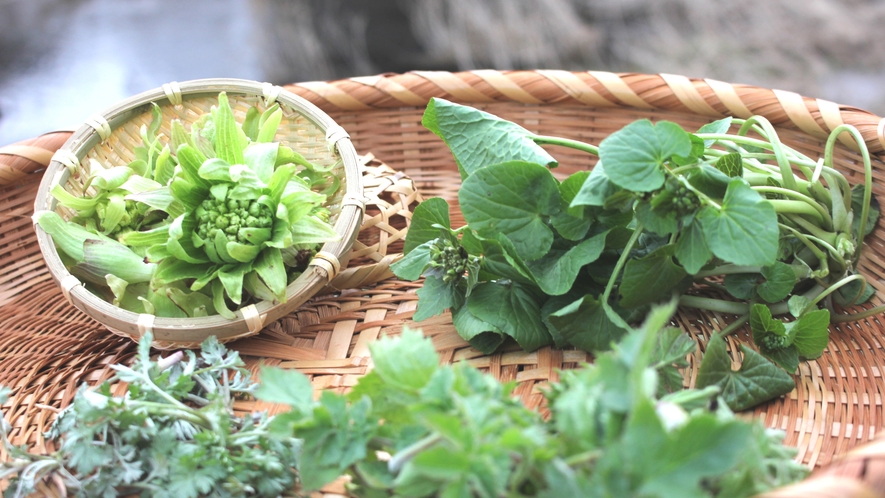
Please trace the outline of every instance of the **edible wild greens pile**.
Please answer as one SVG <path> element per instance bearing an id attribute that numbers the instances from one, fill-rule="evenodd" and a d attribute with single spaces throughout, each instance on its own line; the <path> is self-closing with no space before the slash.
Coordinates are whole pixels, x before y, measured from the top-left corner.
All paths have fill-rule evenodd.
<path id="1" fill-rule="evenodd" d="M 562 138 L 536 135 L 515 124 L 472 108 L 433 98 L 424 115 L 423 124 L 447 143 L 463 177 L 458 200 L 467 225 L 452 229 L 445 199 L 429 199 L 415 209 L 402 260 L 391 267 L 398 277 L 411 280 L 425 277 L 414 319 L 420 321 L 450 308 L 457 331 L 480 351 L 491 353 L 509 336 L 527 351 L 551 344 L 597 352 L 607 349 L 647 314 L 650 305 L 678 296 L 679 305 L 739 316 L 710 340 L 697 379 L 699 387 L 718 385 L 732 409 L 743 409 L 790 391 L 800 358 L 817 358 L 828 344 L 828 323 L 866 317 L 884 310 L 878 307 L 855 315 L 834 314 L 834 307 L 865 303 L 874 292 L 857 269 L 863 237 L 872 230 L 880 212 L 873 199 L 870 157 L 858 130 L 845 124 L 832 131 L 822 158 L 811 158 L 781 143 L 771 124 L 762 117 L 718 120 L 692 133 L 671 122 L 635 121 L 595 145 Z M 864 184 L 852 187 L 833 165 L 834 143 L 842 132 L 852 136 L 861 151 L 866 174 Z M 593 171 L 579 171 L 560 181 L 549 171 L 558 163 L 541 144 L 569 147 L 599 156 Z M 732 372 L 722 337 L 749 322 L 758 353 L 744 345 L 742 369 Z M 697 295 L 688 291 L 705 287 L 731 297 L 725 300 Z M 682 379 L 672 379 L 675 389 Z"/>
<path id="2" fill-rule="evenodd" d="M 612 351 L 600 354 L 593 365 L 566 373 L 545 392 L 550 412 L 548 421 L 510 395 L 515 383 L 503 385 L 465 363 L 442 366 L 430 340 L 407 330 L 397 339 L 383 338 L 370 346 L 375 367 L 346 396 L 326 391 L 316 400 L 309 379 L 296 371 L 264 368 L 257 391 L 237 356 L 210 339 L 198 358 L 191 351 L 154 362 L 149 357 L 150 336 L 141 340 L 137 362 L 132 367 L 116 366 L 117 375 L 97 390 L 81 389 L 70 407 L 60 414 L 51 432 L 60 449 L 52 455 L 33 455 L 8 444 L 6 420 L 0 434 L 12 459 L 0 465 L 0 479 L 12 478 L 4 497 L 22 497 L 40 481 L 75 496 L 232 497 L 294 495 L 305 496 L 342 475 L 350 476 L 349 492 L 358 497 L 585 497 L 743 498 L 804 478 L 808 469 L 790 460 L 795 450 L 781 446 L 782 433 L 765 429 L 759 420 L 738 420 L 721 400 L 716 387 L 668 394 L 663 379 L 674 375 L 696 345 L 679 329 L 665 328 L 674 306 L 653 309 L 643 327 L 626 333 Z M 231 410 L 233 399 L 251 393 L 266 401 L 288 404 L 291 409 L 270 418 L 262 414 L 240 416 Z M 110 382 L 127 381 L 129 394 L 122 398 L 111 397 Z"/>
<path id="3" fill-rule="evenodd" d="M 340 179 L 329 168 L 313 164 L 289 147 L 273 141 L 284 113 L 276 103 L 261 114 L 255 106 L 249 109 L 242 124 L 237 123 L 226 94 L 220 93 L 217 106 L 194 122 L 189 133 L 178 119 L 171 122 L 171 138 L 158 134 L 162 120 L 160 108 L 154 103 L 152 124 L 141 128 L 142 145 L 135 149 L 136 159 L 128 164 L 107 168 L 91 159 L 83 195 L 75 196 L 57 184 L 50 191 L 60 205 L 75 214 L 67 221 L 54 211 L 38 211 L 33 219 L 51 236 L 66 267 L 93 292 L 125 310 L 159 316 L 181 318 L 219 314 L 233 320 L 237 308 L 255 300 L 286 300 L 286 286 L 299 276 L 323 242 L 339 239 L 330 224 L 330 212 L 323 203 L 340 188 Z"/>

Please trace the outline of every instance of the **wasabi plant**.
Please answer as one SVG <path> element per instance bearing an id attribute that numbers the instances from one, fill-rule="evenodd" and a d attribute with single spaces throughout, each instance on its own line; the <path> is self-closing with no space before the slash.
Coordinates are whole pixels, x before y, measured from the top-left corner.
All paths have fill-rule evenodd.
<path id="1" fill-rule="evenodd" d="M 424 115 L 423 124 L 448 143 L 461 173 L 460 206 L 468 225 L 452 229 L 445 199 L 429 199 L 416 208 L 405 246 L 405 257 L 391 268 L 399 277 L 412 280 L 425 276 L 415 316 L 418 321 L 450 309 L 458 332 L 482 352 L 492 352 L 509 336 L 527 351 L 551 344 L 603 351 L 646 315 L 650 305 L 677 296 L 679 304 L 738 316 L 711 341 L 711 345 L 749 321 L 761 355 L 748 349 L 743 362 L 765 367 L 733 371 L 708 353 L 700 368 L 699 386 L 718 384 L 731 407 L 740 410 L 789 391 L 800 358 L 817 358 L 828 344 L 828 324 L 883 312 L 882 306 L 853 315 L 834 314 L 834 305 L 864 304 L 874 292 L 856 268 L 863 241 L 878 219 L 878 204 L 873 201 L 870 157 L 862 138 L 854 127 L 841 126 L 831 132 L 822 158 L 811 158 L 781 143 L 771 124 L 762 117 L 718 120 L 692 133 L 671 122 L 635 121 L 595 145 L 564 138 L 536 135 L 517 125 L 472 108 L 433 98 Z M 852 188 L 833 164 L 834 141 L 844 131 L 855 139 L 865 167 L 864 183 Z M 594 168 L 559 179 L 550 171 L 558 162 L 541 145 L 565 146 L 599 156 Z M 699 285 L 730 296 L 728 300 L 688 292 Z M 470 265 L 451 264 L 453 254 Z M 793 322 L 773 317 L 790 314 Z"/>

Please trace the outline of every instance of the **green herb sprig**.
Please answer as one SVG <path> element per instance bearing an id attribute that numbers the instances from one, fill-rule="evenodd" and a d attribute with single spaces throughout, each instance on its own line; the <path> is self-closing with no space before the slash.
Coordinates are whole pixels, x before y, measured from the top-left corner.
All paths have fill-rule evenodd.
<path id="1" fill-rule="evenodd" d="M 637 121 L 610 135 L 597 146 L 569 139 L 536 135 L 517 125 L 482 111 L 433 98 L 424 114 L 423 125 L 447 142 L 463 177 L 458 199 L 467 225 L 453 230 L 444 199 L 429 199 L 416 208 L 402 260 L 391 267 L 398 277 L 410 280 L 425 276 L 414 320 L 421 320 L 451 309 L 456 330 L 482 352 L 491 353 L 509 336 L 528 352 L 545 345 L 574 346 L 589 351 L 605 350 L 646 314 L 650 305 L 678 296 L 679 305 L 738 315 L 712 342 L 750 322 L 763 366 L 771 361 L 793 374 L 801 358 L 818 358 L 828 343 L 828 323 L 860 318 L 885 311 L 882 306 L 853 315 L 836 314 L 834 306 L 866 303 L 874 292 L 856 268 L 864 236 L 872 230 L 880 211 L 873 199 L 870 157 L 863 139 L 854 127 L 840 126 L 829 136 L 823 157 L 813 159 L 781 143 L 771 124 L 762 117 L 718 120 L 691 133 L 670 122 Z M 732 409 L 743 409 L 789 391 L 794 386 L 788 375 L 777 368 L 730 370 L 712 360 L 703 360 L 701 385 L 719 385 Z M 859 144 L 865 170 L 864 183 L 853 188 L 833 166 L 835 139 L 845 131 Z M 593 171 L 580 171 L 560 181 L 549 171 L 559 163 L 541 145 L 565 146 L 599 156 Z M 454 278 L 440 276 L 437 268 L 448 263 L 433 249 L 443 243 L 472 264 Z M 740 301 L 707 297 L 686 292 L 696 285 L 709 287 Z M 791 314 L 796 321 L 788 322 L 773 316 Z M 732 390 L 728 385 L 765 386 Z"/>
<path id="2" fill-rule="evenodd" d="M 139 343 L 137 360 L 132 366 L 114 365 L 115 375 L 95 390 L 84 387 L 77 392 L 71 405 L 60 413 L 47 436 L 58 444 L 58 451 L 49 455 L 31 455 L 25 447 L 13 447 L 5 437 L 9 427 L 4 418 L 3 443 L 11 459 L 0 465 L 0 479 L 13 478 L 3 496 L 20 498 L 33 491 L 38 482 L 45 481 L 52 487 L 62 486 L 70 495 L 86 497 L 139 495 L 156 497 L 239 496 L 276 497 L 293 488 L 296 481 L 292 468 L 297 467 L 301 448 L 301 440 L 270 435 L 268 429 L 271 418 L 259 413 L 242 417 L 233 414 L 234 400 L 252 394 L 256 388 L 237 353 L 228 351 L 213 338 L 203 343 L 200 356 L 185 350 L 153 362 L 149 355 L 151 338 L 148 333 Z M 118 382 L 129 383 L 125 397 L 113 397 L 112 386 Z"/>

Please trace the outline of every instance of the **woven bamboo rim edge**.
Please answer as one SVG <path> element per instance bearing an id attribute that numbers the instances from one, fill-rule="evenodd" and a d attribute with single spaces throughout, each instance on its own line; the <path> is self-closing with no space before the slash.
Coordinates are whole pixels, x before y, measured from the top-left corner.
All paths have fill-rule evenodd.
<path id="1" fill-rule="evenodd" d="M 454 73 L 445 71 L 415 71 L 403 74 L 385 74 L 326 82 L 318 81 L 291 84 L 283 87 L 304 97 L 326 111 L 341 110 L 357 111 L 378 108 L 425 105 L 431 96 L 442 96 L 465 103 L 517 102 L 527 104 L 581 104 L 594 107 L 625 107 L 678 111 L 717 118 L 729 115 L 742 118 L 760 114 L 776 125 L 787 125 L 818 138 L 824 137 L 839 125 L 850 124 L 859 129 L 871 152 L 882 152 L 885 148 L 885 119 L 865 110 L 820 99 L 805 97 L 794 92 L 667 74 L 615 73 L 600 71 L 524 70 L 505 71 L 489 70 L 474 70 Z M 857 149 L 846 133 L 839 140 L 847 147 Z"/>
<path id="2" fill-rule="evenodd" d="M 196 346 L 212 334 L 224 342 L 257 334 L 265 323 L 273 322 L 305 302 L 335 277 L 341 266 L 346 265 L 349 252 L 358 233 L 363 207 L 355 203 L 343 204 L 334 228 L 342 239 L 324 244 L 321 251 L 333 259 L 329 265 L 315 259 L 304 273 L 287 287 L 288 300 L 284 303 L 261 301 L 237 311 L 237 319 L 229 320 L 217 315 L 208 317 L 180 319 L 154 318 L 150 315 L 141 315 L 118 308 L 89 292 L 64 267 L 49 236 L 37 226 L 37 240 L 53 278 L 61 287 L 66 298 L 77 308 L 105 325 L 113 333 L 136 340 L 149 330 L 155 335 L 154 347 L 165 349 Z M 48 191 L 56 184 L 64 184 L 71 175 L 69 166 L 60 161 L 61 153 L 82 160 L 88 151 L 105 141 L 112 131 L 135 117 L 149 112 L 151 102 L 179 105 L 183 100 L 217 96 L 219 92 L 259 96 L 269 103 L 277 100 L 303 116 L 325 134 L 343 162 L 344 197 L 362 199 L 363 191 L 356 151 L 348 136 L 334 120 L 310 102 L 281 88 L 247 80 L 229 79 L 204 79 L 172 84 L 136 95 L 91 118 L 73 133 L 57 153 L 53 155 L 41 182 L 35 202 L 35 210 L 46 209 L 54 210 L 57 203 Z"/>

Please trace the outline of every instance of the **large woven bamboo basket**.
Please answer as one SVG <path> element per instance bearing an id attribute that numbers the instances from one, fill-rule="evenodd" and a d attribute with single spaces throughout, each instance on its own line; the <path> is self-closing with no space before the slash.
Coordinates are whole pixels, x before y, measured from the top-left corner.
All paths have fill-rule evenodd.
<path id="1" fill-rule="evenodd" d="M 257 106 L 262 112 L 276 101 L 284 114 L 275 140 L 289 146 L 317 165 L 334 166 L 332 172 L 341 180 L 341 187 L 327 202 L 339 241 L 326 243 L 302 275 L 288 286 L 286 303 L 263 301 L 246 306 L 237 312 L 237 319 L 230 320 L 218 315 L 196 318 L 156 318 L 148 314 L 139 314 L 118 308 L 87 290 L 64 266 L 50 237 L 37 226 L 37 238 L 49 269 L 68 300 L 91 317 L 106 325 L 111 332 L 136 339 L 150 329 L 154 335 L 156 348 L 194 347 L 212 334 L 224 342 L 258 333 L 265 323 L 272 323 L 311 297 L 341 270 L 359 228 L 363 199 L 356 154 L 346 132 L 327 115 L 309 102 L 279 87 L 244 80 L 208 79 L 170 84 L 123 101 L 102 114 L 93 116 L 54 154 L 37 193 L 35 210 L 54 210 L 66 218 L 73 214 L 48 193 L 56 185 L 61 185 L 72 194 L 82 196 L 90 167 L 96 163 L 105 168 L 124 165 L 135 159 L 135 148 L 142 145 L 140 129 L 152 120 L 151 103 L 158 103 L 162 112 L 161 134 L 171 137 L 171 120 L 178 119 L 187 127 L 217 104 L 219 91 L 227 92 L 234 113 L 241 123 L 250 107 Z"/>
<path id="2" fill-rule="evenodd" d="M 473 71 L 460 73 L 420 72 L 288 85 L 284 88 L 316 104 L 349 131 L 357 151 L 373 154 L 398 173 L 373 176 L 375 206 L 363 216 L 359 260 L 350 266 L 351 278 L 335 285 L 253 336 L 228 345 L 241 353 L 255 374 L 261 364 L 297 369 L 309 376 L 315 390 L 347 391 L 372 367 L 367 345 L 381 336 L 399 334 L 404 326 L 419 328 L 430 337 L 444 362 L 467 361 L 502 381 L 516 381 L 515 394 L 528 406 L 544 411 L 541 389 L 565 370 L 593 359 L 583 352 L 546 347 L 528 354 L 511 345 L 490 355 L 482 355 L 456 334 L 448 313 L 416 324 L 412 319 L 421 282 L 405 282 L 389 277 L 385 266 L 397 258 L 411 210 L 420 199 L 412 185 L 426 197 L 440 196 L 451 202 L 453 223 L 464 223 L 456 201 L 461 179 L 447 146 L 419 124 L 425 104 L 433 96 L 472 105 L 514 121 L 535 132 L 596 143 L 635 119 L 672 120 L 691 130 L 725 115 L 744 117 L 759 113 L 771 121 L 785 143 L 811 156 L 822 154 L 826 132 L 846 122 L 859 128 L 873 154 L 874 193 L 881 202 L 885 197 L 885 120 L 866 111 L 782 91 L 669 75 L 550 71 Z M 135 351 L 132 342 L 109 335 L 65 301 L 39 256 L 27 219 L 36 187 L 32 172 L 40 169 L 41 149 L 53 150 L 59 138 L 49 135 L 5 149 L 18 157 L 0 162 L 0 178 L 10 178 L 10 186 L 0 191 L 0 334 L 0 384 L 12 387 L 15 394 L 2 408 L 13 425 L 12 440 L 41 452 L 53 449 L 42 435 L 52 421 L 52 410 L 69 404 L 78 384 L 97 384 L 111 375 L 110 364 L 130 362 Z M 882 402 L 885 328 L 878 317 L 831 326 L 831 341 L 821 358 L 801 363 L 794 391 L 745 414 L 786 432 L 785 443 L 798 449 L 797 460 L 816 470 L 808 481 L 770 495 L 781 497 L 885 497 L 885 446 L 881 438 L 885 424 Z M 860 268 L 879 293 L 868 306 L 880 305 L 885 292 L 885 221 L 867 239 Z M 673 320 L 697 341 L 702 351 L 711 334 L 736 318 L 718 313 L 684 310 Z M 853 184 L 862 181 L 862 160 L 847 141 L 837 151 L 834 162 Z M 550 149 L 561 165 L 557 175 L 593 167 L 593 158 L 561 149 Z M 693 385 L 698 365 L 696 353 L 685 373 L 685 385 Z M 241 402 L 238 410 L 283 409 L 257 402 Z M 731 351 L 739 342 L 750 343 L 746 330 L 729 337 Z M 327 497 L 344 495 L 344 487 L 339 482 L 323 490 Z"/>

